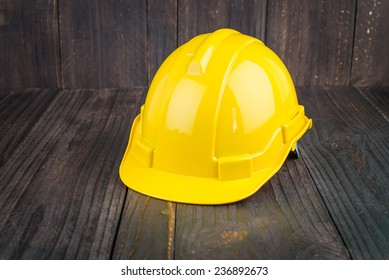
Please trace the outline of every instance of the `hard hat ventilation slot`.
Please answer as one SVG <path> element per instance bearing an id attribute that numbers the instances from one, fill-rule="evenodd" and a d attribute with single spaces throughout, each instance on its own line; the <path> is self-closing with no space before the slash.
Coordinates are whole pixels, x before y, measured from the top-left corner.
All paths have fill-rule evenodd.
<path id="1" fill-rule="evenodd" d="M 225 157 L 218 159 L 218 176 L 219 180 L 229 180 L 240 179 L 244 178 L 251 177 L 253 172 L 253 168 L 252 157 L 249 155 L 243 155 L 241 156 Z"/>
<path id="2" fill-rule="evenodd" d="M 304 111 L 304 107 L 300 105 L 298 106 L 297 107 L 297 111 L 292 119 L 282 126 L 282 128 L 284 143 L 289 143 L 296 138 L 299 133 L 301 133 L 308 124 L 309 126 L 309 120 L 305 116 Z"/>
<path id="3" fill-rule="evenodd" d="M 136 160 L 140 163 L 145 167 L 149 168 L 152 167 L 153 163 L 153 158 L 154 148 L 140 139 L 138 139 L 138 140 L 135 144 L 134 151 Z"/>

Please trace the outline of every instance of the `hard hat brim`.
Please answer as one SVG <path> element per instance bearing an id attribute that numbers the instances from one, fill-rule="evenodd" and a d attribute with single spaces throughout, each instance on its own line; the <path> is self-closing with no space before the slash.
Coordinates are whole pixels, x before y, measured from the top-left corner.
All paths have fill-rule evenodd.
<path id="1" fill-rule="evenodd" d="M 310 119 L 306 124 L 303 130 L 287 145 L 283 145 L 274 161 L 268 167 L 257 172 L 252 176 L 247 178 L 234 180 L 222 181 L 216 178 L 210 178 L 187 176 L 169 172 L 152 167 L 146 167 L 137 161 L 134 156 L 133 149 L 133 144 L 139 139 L 140 121 L 140 115 L 138 115 L 134 121 L 130 135 L 129 142 L 119 169 L 120 178 L 127 187 L 138 192 L 155 198 L 182 203 L 211 205 L 232 203 L 249 197 L 267 182 L 281 167 L 293 146 L 297 141 L 311 125 Z"/>

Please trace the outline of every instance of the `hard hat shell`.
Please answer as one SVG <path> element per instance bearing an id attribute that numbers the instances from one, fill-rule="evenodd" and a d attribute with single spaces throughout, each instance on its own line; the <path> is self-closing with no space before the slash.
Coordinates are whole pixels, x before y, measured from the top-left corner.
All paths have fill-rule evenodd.
<path id="1" fill-rule="evenodd" d="M 125 185 L 136 191 L 154 197 L 171 201 L 198 204 L 222 204 L 241 200 L 253 194 L 279 170 L 290 151 L 295 149 L 296 142 L 313 123 L 305 115 L 303 106 L 299 105 L 291 77 L 281 60 L 259 40 L 230 29 L 221 29 L 212 33 L 199 35 L 177 49 L 166 59 L 157 72 L 150 86 L 146 100 L 139 115 L 134 120 L 128 145 L 120 167 L 120 176 Z"/>

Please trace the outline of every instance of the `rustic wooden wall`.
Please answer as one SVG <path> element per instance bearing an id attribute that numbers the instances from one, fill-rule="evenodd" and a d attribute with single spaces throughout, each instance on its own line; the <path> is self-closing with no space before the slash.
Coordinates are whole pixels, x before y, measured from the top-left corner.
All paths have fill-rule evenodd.
<path id="1" fill-rule="evenodd" d="M 389 85 L 389 53 L 387 49 L 389 42 L 389 1 L 379 0 L 327 0 L 323 1 L 263 0 L 202 0 L 198 1 L 182 0 L 120 0 L 68 0 L 35 1 L 23 0 L 0 0 L 0 88 L 35 87 L 70 88 L 126 88 L 136 86 L 147 86 L 164 58 L 178 46 L 197 34 L 211 31 L 221 27 L 231 27 L 261 39 L 281 57 L 289 69 L 296 85 L 356 85 L 360 86 Z"/>
<path id="2" fill-rule="evenodd" d="M 61 87 L 60 55 L 59 54 L 60 50 L 58 28 L 58 5 L 57 1 L 49 1 L 39 0 L 35 1 L 21 0 L 0 0 L 0 88 L 17 87 Z"/>
<path id="3" fill-rule="evenodd" d="M 356 1 L 320 1 L 302 0 L 296 5 L 297 1 L 269 1 L 268 6 L 268 16 L 266 28 L 266 41 L 268 46 L 278 53 L 289 68 L 296 84 L 301 85 L 348 85 L 350 78 L 350 74 L 356 5 Z"/>
<path id="4" fill-rule="evenodd" d="M 358 2 L 357 15 L 356 20 L 352 70 L 351 83 L 359 86 L 380 85 L 389 85 L 389 5 L 389 1 L 385 0 L 364 0 Z"/>

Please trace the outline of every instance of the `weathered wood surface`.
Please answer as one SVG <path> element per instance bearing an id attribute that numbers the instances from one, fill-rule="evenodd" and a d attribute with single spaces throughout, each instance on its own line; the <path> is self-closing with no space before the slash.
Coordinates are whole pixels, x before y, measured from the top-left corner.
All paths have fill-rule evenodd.
<path id="1" fill-rule="evenodd" d="M 0 88 L 40 87 L 53 88 L 61 87 L 60 58 L 57 6 L 57 1 L 52 1 L 38 0 L 34 1 L 24 0 L 0 0 Z"/>
<path id="2" fill-rule="evenodd" d="M 389 87 L 378 87 L 374 88 L 360 88 L 358 89 L 359 91 L 366 99 L 383 117 L 385 119 L 389 122 L 389 100 L 387 95 L 389 91 Z"/>
<path id="3" fill-rule="evenodd" d="M 353 85 L 362 86 L 384 85 L 389 86 L 389 53 L 388 49 L 389 43 L 389 19 L 388 15 L 389 7 L 389 1 L 375 0 L 359 0 L 357 10 L 355 32 L 355 38 L 353 56 L 351 81 Z"/>
<path id="4" fill-rule="evenodd" d="M 41 90 L 37 89 L 15 90 L 0 90 L 0 167 L 8 160 L 17 149 L 19 145 L 25 138 L 28 133 L 36 123 L 55 97 L 58 91 L 54 89 L 49 89 Z"/>
<path id="5" fill-rule="evenodd" d="M 329 216 L 326 208 L 302 160 L 296 160 L 290 159 L 273 178 L 255 194 L 249 198 L 241 202 L 219 207 L 209 206 L 192 206 L 179 204 L 177 208 L 176 245 L 175 258 L 180 259 L 345 259 L 349 258 L 348 253 Z"/>
<path id="6" fill-rule="evenodd" d="M 113 254 L 113 259 L 173 259 L 174 255 L 175 226 L 176 218 L 175 203 L 154 199 L 135 192 L 129 189 L 127 196 L 115 246 Z"/>
<path id="7" fill-rule="evenodd" d="M 356 1 L 309 1 L 311 0 L 298 1 L 288 0 L 268 1 L 268 6 L 266 30 L 266 42 L 268 46 L 280 56 L 288 68 L 296 85 L 348 85 L 350 77 L 350 73 L 353 45 L 353 32 L 355 17 Z"/>
<path id="8" fill-rule="evenodd" d="M 313 118 L 314 125 L 311 132 L 304 136 L 301 142 L 301 151 L 303 159 L 307 167 L 350 254 L 353 259 L 389 259 L 389 170 L 388 166 L 389 158 L 389 122 L 387 117 L 389 113 L 389 90 L 373 91 L 364 90 L 364 95 L 371 99 L 370 103 L 356 88 L 343 87 L 319 89 L 315 88 L 303 88 L 299 90 L 301 102 L 305 105 L 307 114 Z"/>
<path id="9" fill-rule="evenodd" d="M 147 86 L 147 34 L 146 1 L 131 1 L 101 0 L 95 1 L 59 0 L 60 34 L 61 38 L 62 79 L 64 88 L 126 88 L 134 86 Z"/>
<path id="10" fill-rule="evenodd" d="M 218 0 L 214 1 L 202 0 L 198 1 L 182 0 L 152 1 L 136 0 L 119 1 L 111 0 L 84 1 L 72 0 L 35 1 L 25 0 L 0 0 L 0 88 L 52 87 L 67 88 L 129 88 L 135 86 L 148 86 L 159 65 L 172 50 L 198 34 L 208 32 L 224 27 L 230 27 L 261 39 L 281 57 L 289 69 L 296 85 L 356 85 L 360 86 L 389 85 L 389 53 L 386 48 L 389 43 L 389 1 L 375 0 L 304 1 L 282 0 Z"/>
<path id="11" fill-rule="evenodd" d="M 214 1 L 202 0 L 200 1 L 178 0 L 178 40 L 179 46 L 198 34 L 211 32 L 217 29 L 225 27 L 233 28 L 239 30 L 244 33 L 264 40 L 265 33 L 266 15 L 266 0 L 253 0 L 235 1 L 231 0 L 225 1 L 220 0 Z"/>
<path id="12" fill-rule="evenodd" d="M 175 50 L 177 46 L 177 0 L 168 0 L 164 1 L 154 0 L 148 1 L 148 18 L 148 54 L 149 58 L 148 63 L 148 84 L 150 84 L 155 74 L 159 67 L 169 54 Z"/>
<path id="13" fill-rule="evenodd" d="M 129 90 L 103 90 L 95 92 L 89 90 L 61 91 L 39 120 L 31 129 L 12 156 L 0 169 L 0 259 L 110 259 L 126 192 L 118 177 L 118 167 L 127 142 L 128 133 L 143 89 Z"/>
<path id="14" fill-rule="evenodd" d="M 254 195 L 243 201 L 221 206 L 199 206 L 173 203 L 147 197 L 125 187 L 118 177 L 118 169 L 127 142 L 132 121 L 144 100 L 146 88 L 135 88 L 131 90 L 0 90 L 0 105 L 2 109 L 0 116 L 0 154 L 7 154 L 0 169 L 0 259 L 284 259 L 389 259 L 389 172 L 387 165 L 389 158 L 389 107 L 388 88 L 363 89 L 344 87 L 299 87 L 298 91 L 300 102 L 305 106 L 308 116 L 313 118 L 314 126 L 300 141 L 301 160 L 288 159 L 279 172 Z M 16 140 L 4 146 L 13 136 Z M 20 108 L 11 105 L 21 102 Z"/>

